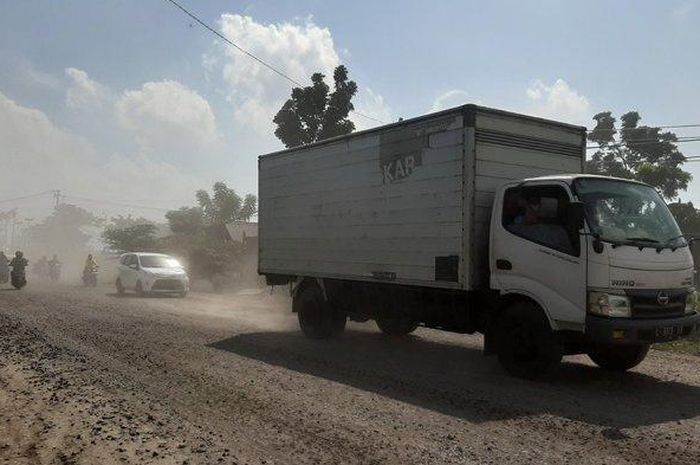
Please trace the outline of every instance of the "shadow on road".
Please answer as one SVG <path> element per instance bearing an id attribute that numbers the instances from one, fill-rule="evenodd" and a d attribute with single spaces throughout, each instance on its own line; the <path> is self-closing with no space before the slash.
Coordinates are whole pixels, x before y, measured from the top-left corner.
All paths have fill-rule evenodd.
<path id="1" fill-rule="evenodd" d="M 141 296 L 135 293 L 129 293 L 119 294 L 115 292 L 107 293 L 104 296 L 117 298 L 136 299 L 154 299 L 165 298 L 180 299 L 183 298 L 174 293 L 158 293 L 146 294 Z"/>
<path id="2" fill-rule="evenodd" d="M 484 357 L 479 349 L 454 344 L 434 342 L 415 336 L 399 339 L 388 339 L 380 334 L 347 330 L 341 339 L 326 341 L 312 341 L 295 332 L 263 332 L 244 334 L 213 343 L 210 347 L 258 360 L 272 365 L 322 378 L 474 422 L 482 422 L 545 414 L 553 415 L 609 428 L 628 428 L 696 417 L 700 415 L 700 387 L 659 379 L 637 372 L 611 373 L 589 366 L 576 363 L 565 363 L 554 379 L 532 382 L 511 378 L 502 371 L 493 357 Z"/>

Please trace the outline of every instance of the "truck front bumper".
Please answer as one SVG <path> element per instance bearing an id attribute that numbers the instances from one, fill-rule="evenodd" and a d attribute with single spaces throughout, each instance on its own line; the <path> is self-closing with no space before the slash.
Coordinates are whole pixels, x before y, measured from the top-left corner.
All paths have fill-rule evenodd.
<path id="1" fill-rule="evenodd" d="M 609 318 L 587 314 L 586 321 L 586 338 L 589 342 L 597 344 L 647 344 L 672 341 L 690 336 L 700 330 L 700 314 L 696 313 L 681 317 L 662 319 L 643 319 Z"/>

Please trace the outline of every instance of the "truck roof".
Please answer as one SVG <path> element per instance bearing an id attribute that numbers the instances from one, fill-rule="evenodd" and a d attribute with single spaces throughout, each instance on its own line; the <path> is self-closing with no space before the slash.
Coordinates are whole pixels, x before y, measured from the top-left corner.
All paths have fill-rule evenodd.
<path id="1" fill-rule="evenodd" d="M 478 112 L 521 118 L 531 121 L 579 132 L 583 132 L 588 131 L 586 127 L 538 117 L 472 104 L 463 105 L 391 123 L 382 125 L 368 129 L 354 132 L 349 134 L 331 138 L 296 147 L 289 148 L 265 154 L 259 156 L 259 158 L 284 154 L 300 150 L 332 143 L 340 140 L 353 138 L 393 128 L 418 122 L 424 120 L 445 115 L 452 113 L 463 112 L 469 112 L 473 113 Z"/>
<path id="2" fill-rule="evenodd" d="M 598 175 L 582 173 L 573 173 L 569 174 L 562 174 L 542 176 L 524 179 L 522 182 L 537 181 L 555 181 L 557 180 L 570 182 L 580 178 L 588 178 L 612 180 L 627 182 L 648 186 L 648 184 L 632 179 Z"/>

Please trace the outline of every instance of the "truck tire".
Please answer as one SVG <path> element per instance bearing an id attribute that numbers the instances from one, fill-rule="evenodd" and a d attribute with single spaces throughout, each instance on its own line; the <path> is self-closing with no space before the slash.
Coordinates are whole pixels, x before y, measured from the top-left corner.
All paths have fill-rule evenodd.
<path id="1" fill-rule="evenodd" d="M 552 373 L 559 364 L 562 357 L 561 349 L 545 315 L 540 307 L 533 303 L 521 302 L 513 305 L 505 310 L 500 319 L 498 331 L 498 360 L 509 374 L 520 378 L 533 379 L 545 376 Z"/>
<path id="2" fill-rule="evenodd" d="M 342 333 L 345 328 L 347 318 L 345 315 L 332 309 L 325 300 L 320 289 L 316 286 L 305 286 L 295 295 L 293 304 L 297 314 L 300 327 L 304 335 L 311 339 L 326 339 Z"/>
<path id="3" fill-rule="evenodd" d="M 411 333 L 417 329 L 419 323 L 409 318 L 376 318 L 376 324 L 383 334 L 390 336 L 403 336 Z"/>
<path id="4" fill-rule="evenodd" d="M 589 358 L 601 368 L 606 370 L 615 371 L 626 371 L 638 365 L 643 361 L 647 354 L 650 346 L 646 344 L 638 345 L 600 346 L 592 348 L 588 353 Z"/>

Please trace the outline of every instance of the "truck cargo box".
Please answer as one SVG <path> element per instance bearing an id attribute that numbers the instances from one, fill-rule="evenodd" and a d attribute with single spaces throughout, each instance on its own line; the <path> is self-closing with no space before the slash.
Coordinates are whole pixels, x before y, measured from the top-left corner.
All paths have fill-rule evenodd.
<path id="1" fill-rule="evenodd" d="M 259 162 L 259 270 L 261 274 L 288 277 L 305 276 L 394 283 L 421 286 L 470 290 L 488 287 L 488 243 L 491 206 L 495 189 L 505 181 L 544 175 L 581 172 L 585 156 L 585 128 L 472 105 L 467 105 L 437 113 L 292 149 L 261 156 Z"/>

